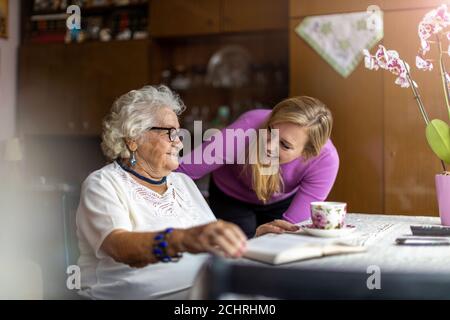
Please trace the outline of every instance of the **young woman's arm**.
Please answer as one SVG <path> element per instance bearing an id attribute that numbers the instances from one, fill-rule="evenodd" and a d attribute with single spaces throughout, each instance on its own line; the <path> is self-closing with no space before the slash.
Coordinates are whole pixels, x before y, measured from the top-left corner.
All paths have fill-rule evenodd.
<path id="1" fill-rule="evenodd" d="M 248 129 L 256 130 L 264 119 L 260 119 L 262 115 L 267 115 L 259 110 L 253 110 L 243 114 L 235 121 L 227 127 L 217 132 L 213 137 L 196 148 L 181 158 L 180 165 L 176 171 L 181 172 L 186 174 L 194 180 L 199 179 L 208 174 L 216 170 L 225 164 L 235 164 L 239 154 L 241 154 L 246 146 L 242 144 L 244 137 L 249 134 Z M 238 135 L 238 138 L 227 139 L 227 131 L 228 129 L 228 138 L 231 138 L 231 132 L 234 136 Z"/>

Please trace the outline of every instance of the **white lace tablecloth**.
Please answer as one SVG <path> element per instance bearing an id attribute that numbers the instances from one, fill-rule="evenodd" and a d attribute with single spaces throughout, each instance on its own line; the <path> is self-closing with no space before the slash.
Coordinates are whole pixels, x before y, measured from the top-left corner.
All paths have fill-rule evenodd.
<path id="1" fill-rule="evenodd" d="M 410 225 L 439 225 L 441 220 L 437 217 L 406 216 L 378 215 L 374 214 L 348 214 L 346 220 L 348 224 L 355 225 L 357 229 L 351 236 L 338 239 L 361 245 L 367 246 L 367 251 L 362 253 L 332 256 L 290 263 L 281 266 L 288 268 L 313 269 L 339 270 L 343 271 L 366 272 L 369 266 L 376 265 L 383 271 L 392 272 L 419 272 L 442 273 L 450 273 L 450 246 L 400 246 L 395 244 L 395 239 L 400 236 L 411 235 Z M 242 260 L 246 263 L 258 263 L 248 260 Z M 301 224 L 311 223 L 307 221 Z"/>

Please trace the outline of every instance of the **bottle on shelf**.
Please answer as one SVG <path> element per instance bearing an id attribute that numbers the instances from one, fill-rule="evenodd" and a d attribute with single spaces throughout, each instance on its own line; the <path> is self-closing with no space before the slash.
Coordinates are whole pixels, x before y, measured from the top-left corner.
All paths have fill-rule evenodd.
<path id="1" fill-rule="evenodd" d="M 209 117 L 210 113 L 210 109 L 209 106 L 203 106 L 201 109 L 201 115 L 200 115 L 202 122 L 203 130 L 206 130 L 210 128 L 211 126 L 210 120 Z"/>
<path id="2" fill-rule="evenodd" d="M 286 76 L 284 70 L 286 69 L 281 62 L 279 62 L 274 65 L 274 82 L 275 84 L 278 88 L 286 85 L 287 81 L 286 80 Z"/>
<path id="3" fill-rule="evenodd" d="M 171 84 L 172 72 L 170 71 L 172 70 L 166 69 L 161 72 L 161 84 L 168 86 L 172 85 Z"/>
<path id="4" fill-rule="evenodd" d="M 214 128 L 221 129 L 225 127 L 229 124 L 230 116 L 230 110 L 229 106 L 225 105 L 221 105 L 218 109 L 216 117 L 212 122 L 213 129 Z"/>

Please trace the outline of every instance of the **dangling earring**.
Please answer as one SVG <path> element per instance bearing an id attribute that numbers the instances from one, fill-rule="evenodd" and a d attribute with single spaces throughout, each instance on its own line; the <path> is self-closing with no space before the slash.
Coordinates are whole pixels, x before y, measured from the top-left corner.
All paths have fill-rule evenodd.
<path id="1" fill-rule="evenodd" d="M 136 153 L 137 152 L 133 151 L 131 153 L 130 163 L 131 167 L 132 167 L 136 166 L 137 162 L 136 157 Z"/>

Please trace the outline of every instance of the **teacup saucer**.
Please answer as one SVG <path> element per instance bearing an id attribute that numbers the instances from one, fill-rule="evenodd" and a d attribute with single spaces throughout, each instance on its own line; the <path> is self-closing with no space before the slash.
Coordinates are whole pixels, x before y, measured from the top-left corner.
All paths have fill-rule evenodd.
<path id="1" fill-rule="evenodd" d="M 301 226 L 302 230 L 303 230 L 307 233 L 313 236 L 328 238 L 334 238 L 343 237 L 348 235 L 356 230 L 356 227 L 352 225 L 345 225 L 345 227 L 338 229 L 319 229 L 315 227 L 311 224 L 307 225 L 305 225 Z"/>

